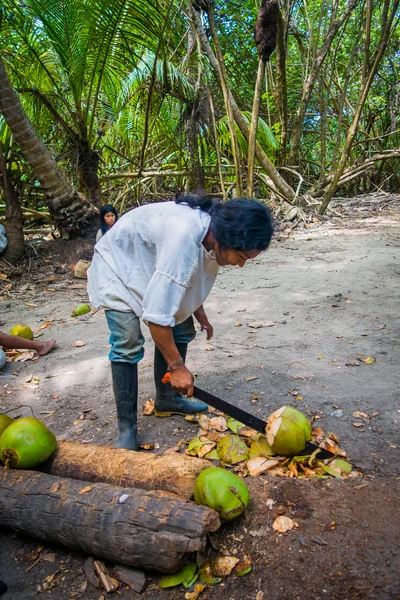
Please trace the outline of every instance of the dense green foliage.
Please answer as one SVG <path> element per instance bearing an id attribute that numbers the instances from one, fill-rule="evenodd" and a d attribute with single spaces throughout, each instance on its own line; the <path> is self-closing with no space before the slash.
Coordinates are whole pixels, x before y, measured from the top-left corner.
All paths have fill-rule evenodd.
<path id="1" fill-rule="evenodd" d="M 111 201 L 124 210 L 138 203 L 171 196 L 176 192 L 203 184 L 206 190 L 221 193 L 218 156 L 226 189 L 234 182 L 229 128 L 222 94 L 205 54 L 200 50 L 190 17 L 190 3 L 173 0 L 2 0 L 0 50 L 10 78 L 33 125 L 74 185 L 94 202 Z M 285 0 L 280 4 L 283 16 L 286 86 L 277 88 L 279 72 L 275 53 L 267 64 L 257 139 L 274 165 L 296 168 L 303 180 L 301 192 L 320 197 L 337 167 L 382 34 L 382 21 L 394 12 L 388 41 L 364 103 L 345 165 L 347 170 L 385 152 L 391 154 L 400 144 L 400 45 L 398 0 L 357 1 L 349 16 L 338 27 L 322 60 L 319 55 L 329 36 L 332 21 L 345 13 L 347 1 L 308 0 L 304 2 Z M 258 59 L 253 33 L 259 6 L 250 0 L 232 0 L 214 3 L 215 17 L 230 89 L 246 119 L 250 123 Z M 25 204 L 37 209 L 47 206 L 36 177 L 12 140 L 5 122 L 0 120 L 0 140 L 15 185 Z M 400 182 L 393 158 L 372 162 L 370 167 L 344 183 L 341 193 L 354 193 L 379 189 L 399 190 Z M 237 128 L 239 152 L 244 176 L 246 172 L 247 142 Z M 256 178 L 256 196 L 265 197 L 270 193 L 261 178 Z M 292 146 L 297 131 L 299 135 L 299 153 Z M 307 82 L 317 68 L 314 80 L 305 96 Z M 207 13 L 201 15 L 208 35 Z M 287 106 L 282 113 L 282 98 L 287 97 Z M 304 111 L 296 121 L 303 99 Z M 282 146 L 282 131 L 288 130 Z"/>

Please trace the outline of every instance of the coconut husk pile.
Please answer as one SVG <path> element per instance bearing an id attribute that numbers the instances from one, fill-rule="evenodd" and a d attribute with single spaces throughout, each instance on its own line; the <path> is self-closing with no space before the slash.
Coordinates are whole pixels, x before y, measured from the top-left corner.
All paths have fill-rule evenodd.
<path id="1" fill-rule="evenodd" d="M 300 478 L 327 478 L 334 477 L 339 479 L 359 477 L 363 474 L 355 470 L 347 460 L 347 454 L 340 446 L 340 439 L 332 432 L 327 433 L 320 427 L 315 427 L 312 431 L 312 441 L 322 449 L 326 449 L 333 453 L 335 457 L 323 460 L 318 457 L 318 450 L 308 455 L 294 456 L 290 457 L 275 455 L 269 445 L 266 436 L 245 426 L 234 419 L 225 417 L 222 413 L 214 411 L 214 416 L 210 418 L 204 414 L 185 417 L 187 420 L 198 423 L 200 428 L 195 438 L 185 440 L 186 447 L 186 454 L 206 459 L 232 469 L 241 476 L 259 476 L 266 473 L 279 477 Z"/>

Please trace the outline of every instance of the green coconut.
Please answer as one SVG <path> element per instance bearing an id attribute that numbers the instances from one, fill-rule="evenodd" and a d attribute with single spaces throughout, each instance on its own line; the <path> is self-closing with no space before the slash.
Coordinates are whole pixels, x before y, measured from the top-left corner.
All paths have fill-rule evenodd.
<path id="1" fill-rule="evenodd" d="M 217 447 L 217 451 L 220 458 L 224 463 L 233 465 L 249 458 L 249 450 L 246 444 L 236 435 L 231 434 L 221 439 Z"/>
<path id="2" fill-rule="evenodd" d="M 0 438 L 6 428 L 14 422 L 12 418 L 5 414 L 0 414 Z"/>
<path id="3" fill-rule="evenodd" d="M 79 316 L 81 316 L 90 312 L 91 311 L 91 307 L 87 304 L 85 303 L 81 303 L 74 307 L 71 314 L 72 317 Z"/>
<path id="4" fill-rule="evenodd" d="M 10 334 L 12 335 L 21 337 L 28 340 L 33 340 L 33 333 L 32 329 L 28 326 L 24 324 L 17 324 L 10 330 Z"/>
<path id="5" fill-rule="evenodd" d="M 290 406 L 283 406 L 272 414 L 268 419 L 266 431 L 268 442 L 275 454 L 292 457 L 297 455 L 304 450 L 306 444 L 311 438 L 311 425 L 306 416 L 295 408 Z"/>
<path id="6" fill-rule="evenodd" d="M 267 437 L 259 433 L 254 439 L 251 445 L 249 454 L 250 458 L 261 457 L 265 457 L 274 456 L 275 454 L 268 442 Z"/>
<path id="7" fill-rule="evenodd" d="M 7 427 L 0 439 L 0 457 L 5 466 L 14 468 L 27 469 L 33 468 L 43 462 L 52 455 L 56 448 L 57 443 L 54 435 L 43 422 L 33 417 L 25 417 L 16 420 Z"/>
<path id="8" fill-rule="evenodd" d="M 194 491 L 194 499 L 197 504 L 208 506 L 219 513 L 221 521 L 226 522 L 234 519 L 243 513 L 249 502 L 250 498 L 248 489 L 244 481 L 233 473 L 222 468 L 216 467 L 210 467 L 201 472 L 196 481 Z"/>

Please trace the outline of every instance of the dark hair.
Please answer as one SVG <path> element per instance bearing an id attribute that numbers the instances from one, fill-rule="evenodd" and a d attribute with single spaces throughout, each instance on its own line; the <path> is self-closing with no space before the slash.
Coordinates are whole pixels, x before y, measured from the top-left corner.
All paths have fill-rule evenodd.
<path id="1" fill-rule="evenodd" d="M 266 206 L 255 200 L 247 198 L 239 198 L 223 202 L 207 196 L 200 197 L 192 195 L 179 197 L 174 201 L 178 204 L 184 203 L 193 209 L 197 208 L 211 215 L 211 230 L 218 244 L 223 248 L 231 248 L 239 251 L 264 250 L 268 248 L 273 232 L 272 218 L 270 212 Z"/>
<path id="2" fill-rule="evenodd" d="M 115 223 L 118 219 L 118 214 L 115 208 L 110 204 L 106 204 L 101 207 L 100 212 L 100 228 L 102 232 L 103 235 L 111 228 L 105 223 L 104 218 L 105 215 L 110 212 L 114 214 L 116 218 Z"/>

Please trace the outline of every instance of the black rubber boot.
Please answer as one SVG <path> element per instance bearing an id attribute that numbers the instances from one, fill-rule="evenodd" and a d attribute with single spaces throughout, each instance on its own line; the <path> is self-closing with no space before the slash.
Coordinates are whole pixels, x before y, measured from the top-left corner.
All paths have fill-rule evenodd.
<path id="1" fill-rule="evenodd" d="M 137 364 L 133 364 L 125 362 L 111 362 L 114 398 L 116 403 L 119 433 L 119 436 L 112 446 L 132 450 L 137 450 L 137 405 L 138 387 Z"/>
<path id="2" fill-rule="evenodd" d="M 180 414 L 184 415 L 201 413 L 208 411 L 208 405 L 200 401 L 188 399 L 173 390 L 169 384 L 163 384 L 161 380 L 165 374 L 167 369 L 167 364 L 163 356 L 159 350 L 155 347 L 154 366 L 154 375 L 156 391 L 155 410 L 155 415 L 159 417 L 167 417 L 173 414 Z M 187 352 L 187 344 L 176 344 L 182 358 L 185 360 Z"/>

